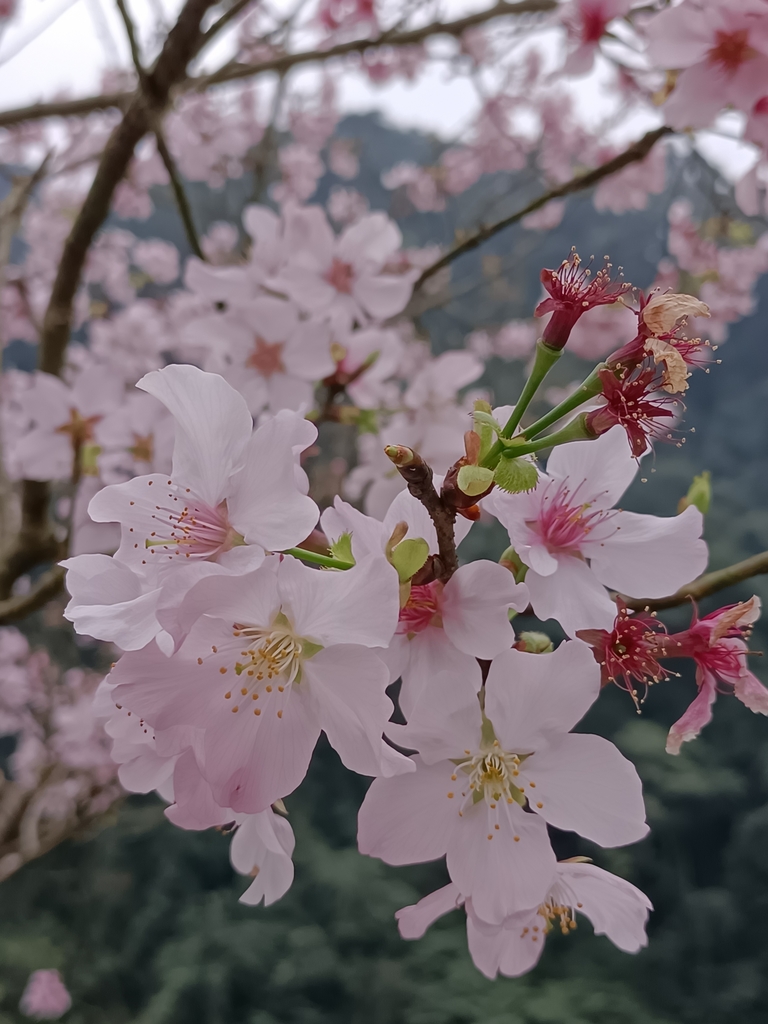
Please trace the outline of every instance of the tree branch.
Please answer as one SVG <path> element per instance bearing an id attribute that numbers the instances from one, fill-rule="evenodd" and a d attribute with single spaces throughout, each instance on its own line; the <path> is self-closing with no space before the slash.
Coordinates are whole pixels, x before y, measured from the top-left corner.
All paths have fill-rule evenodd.
<path id="1" fill-rule="evenodd" d="M 229 64 L 210 75 L 189 78 L 177 83 L 181 91 L 202 90 L 214 84 L 252 77 L 269 72 L 285 73 L 294 66 L 310 63 L 324 62 L 334 58 L 383 46 L 396 47 L 415 45 L 435 35 L 459 36 L 467 29 L 499 17 L 551 12 L 557 7 L 557 0 L 521 0 L 515 4 L 500 0 L 492 7 L 449 22 L 434 22 L 417 29 L 383 34 L 377 38 L 348 41 L 322 50 L 314 49 L 281 55 L 272 59 L 251 64 Z M 75 116 L 113 107 L 127 108 L 136 95 L 131 92 L 117 92 L 99 96 L 37 104 L 0 112 L 0 128 L 9 127 L 22 122 L 57 116 Z M 200 42 L 192 56 L 208 41 L 217 22 L 203 35 L 204 41 Z"/>
<path id="2" fill-rule="evenodd" d="M 539 209 L 551 201 L 586 189 L 627 166 L 645 158 L 659 139 L 672 132 L 671 128 L 664 126 L 647 133 L 620 154 L 589 172 L 576 176 L 565 183 L 543 194 L 515 213 L 489 225 L 483 226 L 449 251 L 433 264 L 425 269 L 414 286 L 414 293 L 429 279 L 440 270 L 464 254 L 476 248 L 504 229 L 516 223 L 529 214 Z"/>
<path id="3" fill-rule="evenodd" d="M 40 608 L 50 600 L 58 595 L 63 589 L 65 578 L 65 570 L 57 565 L 43 574 L 27 593 L 14 596 L 0 601 L 0 625 L 5 625 L 23 618 Z"/>
<path id="4" fill-rule="evenodd" d="M 672 595 L 656 599 L 638 599 L 624 598 L 628 607 L 634 610 L 662 610 L 678 606 L 692 600 L 697 601 L 716 592 L 744 581 L 757 575 L 768 573 L 768 550 L 728 567 L 708 573 L 682 588 Z"/>
<path id="5" fill-rule="evenodd" d="M 435 578 L 444 583 L 448 581 L 459 567 L 454 532 L 456 510 L 447 506 L 434 487 L 432 469 L 416 452 L 404 446 L 393 445 L 385 447 L 385 452 L 407 484 L 408 490 L 426 509 L 435 527 L 438 543 L 438 555 L 433 557 L 432 567 Z"/>

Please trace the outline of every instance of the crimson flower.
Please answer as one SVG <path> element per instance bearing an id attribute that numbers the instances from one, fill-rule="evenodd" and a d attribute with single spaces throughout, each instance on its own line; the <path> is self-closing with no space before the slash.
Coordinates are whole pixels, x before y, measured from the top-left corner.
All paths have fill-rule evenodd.
<path id="1" fill-rule="evenodd" d="M 678 404 L 672 397 L 658 392 L 659 376 L 655 368 L 648 368 L 618 377 L 609 368 L 598 372 L 602 382 L 605 404 L 585 415 L 586 428 L 597 436 L 607 432 L 618 423 L 626 430 L 633 456 L 638 457 L 648 450 L 651 438 L 659 434 L 661 420 L 675 416 L 673 407 Z"/>
<path id="2" fill-rule="evenodd" d="M 543 329 L 542 340 L 550 349 L 561 350 L 567 342 L 573 327 L 583 313 L 597 306 L 613 304 L 632 287 L 629 283 L 611 280 L 611 264 L 607 263 L 593 277 L 590 263 L 584 267 L 578 254 L 573 250 L 568 259 L 564 261 L 557 270 L 545 269 L 540 274 L 541 281 L 549 296 L 537 305 L 534 316 L 542 316 L 550 312 L 554 315 Z"/>
<path id="3" fill-rule="evenodd" d="M 591 646 L 596 660 L 601 668 L 601 682 L 603 686 L 612 683 L 626 689 L 638 703 L 636 683 L 642 684 L 646 688 L 653 683 L 659 682 L 667 678 L 669 673 L 658 660 L 665 652 L 666 631 L 664 625 L 651 615 L 640 613 L 632 616 L 623 600 L 617 599 L 618 613 L 612 630 L 585 629 L 577 631 L 576 636 Z"/>

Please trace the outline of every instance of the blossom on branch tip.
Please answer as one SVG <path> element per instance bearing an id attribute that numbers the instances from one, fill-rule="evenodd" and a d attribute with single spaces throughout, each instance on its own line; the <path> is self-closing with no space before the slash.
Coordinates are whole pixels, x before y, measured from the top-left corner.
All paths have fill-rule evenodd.
<path id="1" fill-rule="evenodd" d="M 551 349 L 560 350 L 566 345 L 572 329 L 582 314 L 597 306 L 613 304 L 632 287 L 628 282 L 614 281 L 611 277 L 611 266 L 608 262 L 592 276 L 591 261 L 585 267 L 576 251 L 572 251 L 568 259 L 564 261 L 557 270 L 544 269 L 541 273 L 541 282 L 549 296 L 538 304 L 534 312 L 535 317 L 550 313 L 554 314 L 542 331 L 542 341 Z"/>
<path id="2" fill-rule="evenodd" d="M 653 438 L 658 437 L 663 429 L 663 420 L 675 418 L 677 402 L 670 396 L 659 392 L 659 374 L 651 368 L 632 373 L 620 372 L 618 377 L 610 368 L 599 371 L 599 376 L 603 386 L 602 397 L 604 403 L 586 414 L 586 428 L 596 436 L 603 435 L 618 425 L 625 430 L 633 456 L 639 457 L 649 450 Z"/>
<path id="3" fill-rule="evenodd" d="M 718 692 L 732 694 L 753 712 L 768 716 L 768 690 L 747 667 L 747 641 L 754 623 L 760 615 L 761 606 L 759 598 L 753 596 L 749 601 L 727 606 L 699 619 L 695 610 L 691 626 L 686 630 L 670 636 L 665 644 L 671 656 L 692 658 L 696 665 L 697 695 L 681 718 L 670 729 L 666 748 L 668 753 L 678 754 L 682 744 L 695 738 L 712 717 L 712 707 Z"/>
<path id="4" fill-rule="evenodd" d="M 616 609 L 605 587 L 636 597 L 660 597 L 673 592 L 700 574 L 706 566 L 707 548 L 701 537 L 703 517 L 693 505 L 676 517 L 662 518 L 612 508 L 637 474 L 638 463 L 629 446 L 625 432 L 617 426 L 590 443 L 574 442 L 555 447 L 534 491 L 512 495 L 495 491 L 482 503 L 507 529 L 512 546 L 528 569 L 525 579 L 534 611 L 540 619 L 555 618 L 570 637 L 582 629 L 613 629 Z"/>

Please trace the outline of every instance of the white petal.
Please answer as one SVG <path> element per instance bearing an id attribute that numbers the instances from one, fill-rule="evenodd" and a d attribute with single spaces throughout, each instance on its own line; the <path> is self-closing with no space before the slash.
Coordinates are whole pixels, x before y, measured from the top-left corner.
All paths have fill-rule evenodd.
<path id="1" fill-rule="evenodd" d="M 648 832 L 640 779 L 635 768 L 610 741 L 598 736 L 581 734 L 568 734 L 559 737 L 549 746 L 535 753 L 521 765 L 521 776 L 527 780 L 526 794 L 532 807 L 552 825 L 563 830 L 573 831 L 605 847 L 621 846 L 642 839 Z M 535 782 L 535 790 L 528 787 Z"/>
<path id="2" fill-rule="evenodd" d="M 228 493 L 230 477 L 241 465 L 245 446 L 252 433 L 252 419 L 245 400 L 218 375 L 205 373 L 192 365 L 172 365 L 145 375 L 136 385 L 162 401 L 175 418 L 177 424 L 172 473 L 178 484 L 190 487 L 206 502 L 215 508 Z"/>
<path id="3" fill-rule="evenodd" d="M 558 480 L 568 480 L 569 491 L 573 494 L 578 486 L 578 502 L 591 502 L 596 508 L 610 509 L 621 497 L 638 472 L 638 462 L 633 458 L 624 429 L 618 425 L 596 440 L 588 443 L 574 442 L 556 447 L 548 459 L 547 466 L 548 475 Z"/>
<path id="4" fill-rule="evenodd" d="M 558 566 L 556 572 L 548 576 L 542 576 L 532 571 L 527 572 L 526 581 L 534 611 L 540 619 L 555 618 L 568 636 L 574 636 L 577 630 L 592 628 L 612 630 L 617 608 L 605 589 L 587 564 L 576 556 L 564 554 L 557 556 Z"/>
<path id="5" fill-rule="evenodd" d="M 708 559 L 707 545 L 701 537 L 704 516 L 693 506 L 689 506 L 678 516 L 665 518 L 620 511 L 609 523 L 617 531 L 598 545 L 588 545 L 583 548 L 584 554 L 590 557 L 592 570 L 601 583 L 629 596 L 654 598 L 672 594 L 679 588 L 692 581 L 705 570 Z"/>
<path id="6" fill-rule="evenodd" d="M 395 913 L 401 938 L 412 940 L 420 939 L 434 921 L 460 906 L 462 901 L 458 888 L 452 882 L 447 885 L 427 895 L 416 904 L 402 908 Z"/>
<path id="7" fill-rule="evenodd" d="M 582 905 L 581 911 L 591 920 L 596 935 L 605 935 L 620 949 L 629 953 L 635 953 L 648 944 L 645 929 L 649 911 L 653 909 L 650 900 L 638 889 L 627 881 L 592 864 L 580 863 L 563 863 L 558 865 L 558 875 L 568 886 Z"/>
<path id="8" fill-rule="evenodd" d="M 509 607 L 522 612 L 528 605 L 528 591 L 524 584 L 516 584 L 512 573 L 499 564 L 485 560 L 478 560 L 460 567 L 448 582 L 442 596 L 442 618 L 446 635 L 458 649 L 477 658 L 491 659 L 514 644 L 514 631 L 509 620 Z"/>
<path id="9" fill-rule="evenodd" d="M 486 683 L 486 714 L 493 724 L 497 736 L 503 748 L 523 753 L 535 750 L 553 734 L 568 732 L 581 719 L 600 693 L 600 671 L 589 646 L 580 641 L 565 641 L 553 653 L 535 654 L 514 650 L 501 653 L 492 663 Z"/>

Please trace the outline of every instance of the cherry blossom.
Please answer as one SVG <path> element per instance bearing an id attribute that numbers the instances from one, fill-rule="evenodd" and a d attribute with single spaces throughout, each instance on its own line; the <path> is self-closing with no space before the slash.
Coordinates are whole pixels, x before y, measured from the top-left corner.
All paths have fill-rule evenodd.
<path id="1" fill-rule="evenodd" d="M 542 904 L 555 878 L 555 862 L 543 822 L 575 831 L 605 846 L 621 845 L 641 839 L 646 832 L 640 782 L 631 764 L 606 739 L 569 732 L 597 697 L 600 689 L 599 671 L 586 644 L 570 640 L 551 654 L 530 654 L 510 649 L 493 660 L 485 685 L 485 711 L 474 696 L 446 686 L 441 693 L 442 716 L 424 715 L 397 729 L 397 744 L 417 750 L 415 774 L 375 780 L 360 810 L 358 840 L 360 850 L 393 865 L 426 861 L 446 855 L 450 878 L 484 921 L 500 925 L 509 914 Z"/>
<path id="2" fill-rule="evenodd" d="M 667 122 L 675 128 L 703 127 L 710 123 L 721 108 L 728 104 L 748 112 L 764 92 L 768 66 L 768 23 L 764 4 L 757 0 L 738 0 L 737 4 L 724 0 L 685 0 L 682 4 L 666 9 L 650 20 L 646 28 L 649 57 L 657 67 L 682 70 L 664 109 Z"/>
<path id="3" fill-rule="evenodd" d="M 579 629 L 612 627 L 616 608 L 605 588 L 610 587 L 629 596 L 652 598 L 673 592 L 697 576 L 706 567 L 707 551 L 701 537 L 702 515 L 691 505 L 681 515 L 665 519 L 612 508 L 637 474 L 638 464 L 633 458 L 623 430 L 616 427 L 592 442 L 564 444 L 554 450 L 534 492 L 512 495 L 495 492 L 482 502 L 507 528 L 511 543 L 528 569 L 525 578 L 535 612 L 541 619 L 556 618 L 570 637 Z"/>
<path id="4" fill-rule="evenodd" d="M 577 912 L 590 920 L 597 935 L 605 934 L 619 948 L 628 953 L 635 953 L 648 944 L 645 927 L 651 903 L 643 893 L 629 882 L 592 864 L 566 861 L 557 863 L 555 881 L 539 907 L 513 914 L 499 924 L 489 924 L 477 916 L 471 899 L 465 900 L 453 883 L 423 898 L 419 903 L 399 910 L 396 915 L 402 938 L 418 939 L 437 918 L 463 904 L 466 909 L 469 950 L 476 967 L 487 977 L 493 979 L 499 974 L 517 977 L 531 970 L 541 957 L 548 935 L 557 928 L 566 937 L 577 927 Z"/>
<path id="5" fill-rule="evenodd" d="M 69 559 L 65 565 L 72 575 L 71 600 L 65 613 L 78 628 L 130 650 L 140 649 L 161 631 L 155 615 L 163 589 L 173 603 L 206 572 L 243 572 L 260 565 L 266 551 L 290 547 L 307 537 L 318 517 L 315 503 L 297 488 L 292 438 L 283 418 L 273 418 L 252 433 L 252 420 L 244 401 L 221 377 L 179 364 L 149 374 L 139 382 L 142 389 L 162 401 L 176 419 L 176 439 L 170 478 L 155 473 L 103 488 L 90 503 L 90 515 L 96 522 L 118 522 L 121 526 L 121 544 L 113 559 Z"/>
<path id="6" fill-rule="evenodd" d="M 38 1020 L 57 1020 L 69 1010 L 72 1004 L 71 997 L 58 970 L 52 969 L 40 969 L 31 974 L 21 998 L 19 1009 L 25 1016 Z"/>
<path id="7" fill-rule="evenodd" d="M 310 569 L 291 558 L 244 575 L 206 578 L 190 590 L 178 610 L 184 642 L 170 659 L 153 644 L 123 657 L 113 671 L 114 699 L 153 726 L 163 754 L 180 753 L 189 745 L 188 726 L 201 734 L 194 747 L 197 764 L 219 806 L 254 814 L 291 792 L 301 781 L 322 728 L 348 768 L 372 775 L 411 768 L 407 761 L 384 744 L 380 736 L 393 708 L 384 691 L 389 680 L 385 665 L 370 648 L 386 646 L 394 631 L 397 617 L 397 582 L 384 558 L 372 558 L 343 573 L 328 573 Z"/>
<path id="8" fill-rule="evenodd" d="M 561 350 L 567 342 L 571 331 L 580 317 L 590 309 L 603 305 L 612 305 L 629 290 L 629 283 L 611 281 L 610 263 L 597 272 L 593 279 L 590 265 L 584 267 L 578 254 L 574 252 L 555 270 L 542 270 L 541 281 L 549 296 L 536 307 L 534 316 L 543 316 L 549 313 L 553 314 L 545 326 L 542 335 L 543 343 L 555 350 Z"/>

